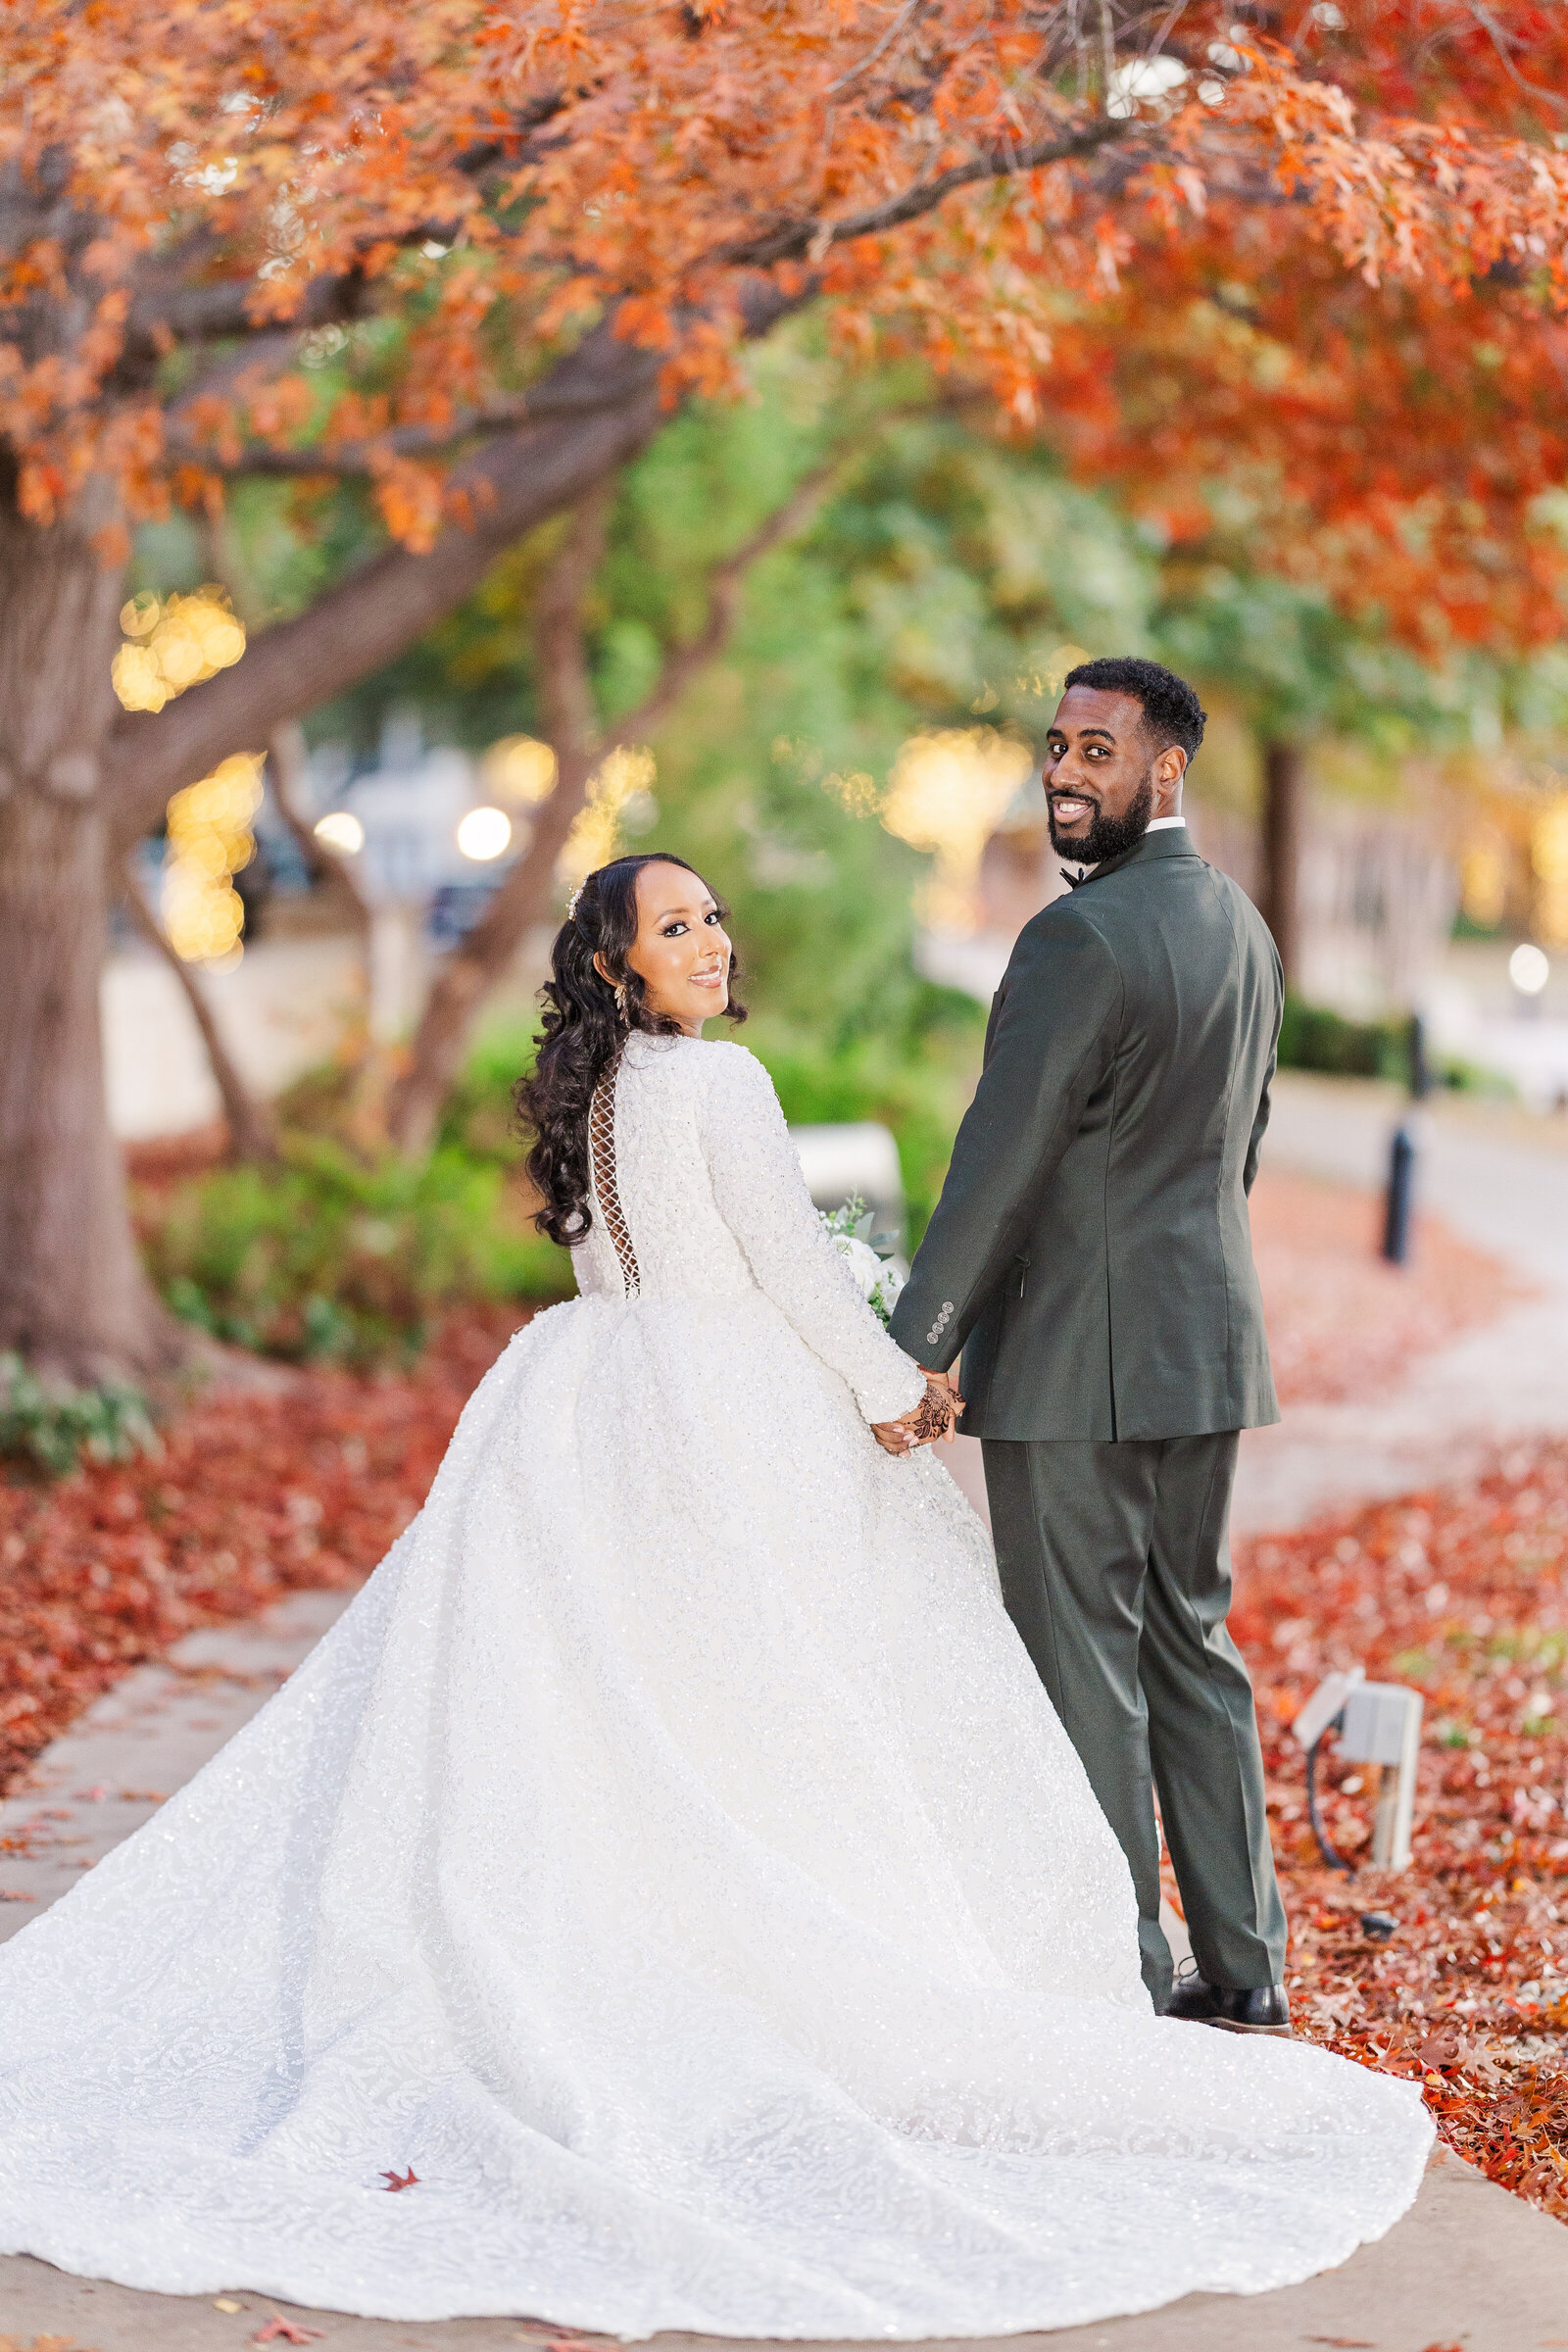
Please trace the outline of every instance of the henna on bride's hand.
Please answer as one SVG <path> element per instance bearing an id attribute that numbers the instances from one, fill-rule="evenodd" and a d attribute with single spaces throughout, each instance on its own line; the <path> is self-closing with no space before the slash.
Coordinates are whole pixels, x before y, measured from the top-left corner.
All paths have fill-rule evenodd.
<path id="1" fill-rule="evenodd" d="M 927 1376 L 926 1396 L 917 1405 L 894 1421 L 871 1424 L 872 1434 L 884 1450 L 898 1458 L 951 1434 L 958 1406 L 946 1383 L 937 1377 Z"/>
<path id="2" fill-rule="evenodd" d="M 931 1443 L 946 1436 L 954 1421 L 954 1408 L 951 1396 L 945 1386 L 928 1379 L 925 1398 L 903 1420 L 915 1446 Z"/>

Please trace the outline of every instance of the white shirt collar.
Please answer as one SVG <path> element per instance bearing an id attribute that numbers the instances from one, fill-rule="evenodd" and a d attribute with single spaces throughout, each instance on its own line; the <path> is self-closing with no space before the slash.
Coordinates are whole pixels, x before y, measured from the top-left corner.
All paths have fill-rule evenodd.
<path id="1" fill-rule="evenodd" d="M 1152 817 L 1145 828 L 1146 832 L 1181 827 L 1185 828 L 1186 820 L 1182 815 Z"/>

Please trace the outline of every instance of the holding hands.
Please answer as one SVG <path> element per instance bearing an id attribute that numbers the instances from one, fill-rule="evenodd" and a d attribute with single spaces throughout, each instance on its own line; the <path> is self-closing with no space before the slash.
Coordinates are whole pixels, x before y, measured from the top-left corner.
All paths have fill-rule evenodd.
<path id="1" fill-rule="evenodd" d="M 893 1421 L 870 1425 L 878 1445 L 891 1455 L 904 1455 L 940 1439 L 949 1443 L 956 1433 L 957 1417 L 963 1412 L 964 1402 L 950 1375 L 923 1369 L 926 1381 L 926 1395 L 909 1412 Z"/>

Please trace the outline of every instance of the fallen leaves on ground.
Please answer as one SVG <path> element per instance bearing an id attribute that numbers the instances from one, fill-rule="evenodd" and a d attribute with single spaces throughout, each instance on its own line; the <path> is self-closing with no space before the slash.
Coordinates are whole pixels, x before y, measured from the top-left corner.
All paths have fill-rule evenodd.
<path id="1" fill-rule="evenodd" d="M 379 2176 L 386 2193 L 395 2193 L 418 2184 L 418 2177 L 411 2166 L 403 2176 L 394 2171 L 385 2171 Z"/>
<path id="2" fill-rule="evenodd" d="M 1252 1666 L 1264 1735 L 1271 1819 L 1292 1921 L 1290 1990 L 1297 2025 L 1314 2039 L 1386 2070 L 1420 2079 L 1444 2138 L 1493 2178 L 1568 2222 L 1568 1441 L 1517 1446 L 1486 1476 L 1323 1520 L 1295 1535 L 1238 1546 L 1238 1604 L 1230 1621 Z M 1303 1754 L 1287 1728 L 1298 1705 L 1328 1671 L 1359 1663 L 1369 1676 L 1420 1688 L 1426 1702 L 1412 1867 L 1401 1874 L 1363 1869 L 1351 1880 L 1322 1867 L 1307 1820 Z M 1329 1838 L 1348 1860 L 1369 1847 L 1370 1767 L 1336 1764 L 1328 1751 L 1318 1777 Z M 1391 1913 L 1393 1936 L 1364 1933 L 1362 1914 Z"/>
<path id="3" fill-rule="evenodd" d="M 368 1575 L 419 1507 L 467 1396 L 528 1309 L 470 1310 L 454 1317 L 412 1376 L 376 1380 L 336 1372 L 285 1373 L 274 1394 L 216 1393 L 166 1429 L 161 1457 L 90 1468 L 49 1487 L 0 1483 L 0 1791 L 82 1709 L 137 1663 L 156 1657 L 193 1628 L 254 1615 L 293 1589 L 352 1586 Z"/>
<path id="4" fill-rule="evenodd" d="M 302 2345 L 322 2338 L 323 2330 L 306 2328 L 275 2313 L 262 2328 L 252 2333 L 249 2340 L 252 2344 L 259 2345 L 279 2340 L 294 2345 Z"/>
<path id="5" fill-rule="evenodd" d="M 1264 1167 L 1250 1202 L 1253 1246 L 1264 1301 L 1275 1380 L 1282 1401 L 1295 1404 L 1385 1396 L 1404 1375 L 1414 1358 L 1492 1319 L 1528 1292 L 1507 1266 L 1461 1239 L 1434 1214 L 1418 1214 L 1410 1259 L 1404 1267 L 1391 1266 L 1380 1257 L 1383 1200 L 1361 1188 Z"/>

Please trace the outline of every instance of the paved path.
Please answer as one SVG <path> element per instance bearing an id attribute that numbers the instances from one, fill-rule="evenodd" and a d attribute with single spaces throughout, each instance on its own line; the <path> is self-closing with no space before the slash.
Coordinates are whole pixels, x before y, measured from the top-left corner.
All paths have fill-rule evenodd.
<path id="1" fill-rule="evenodd" d="M 1369 1404 L 1296 1408 L 1282 1430 L 1250 1438 L 1238 1500 L 1245 1525 L 1288 1527 L 1324 1505 L 1390 1492 L 1453 1469 L 1520 1431 L 1568 1427 L 1568 1154 L 1478 1123 L 1459 1107 L 1436 1115 L 1422 1167 L 1422 1197 L 1463 1233 L 1519 1264 L 1541 1296 L 1420 1364 L 1397 1393 Z M 1434 2162 L 1414 2212 L 1385 2240 L 1304 2286 L 1258 2298 L 1190 2297 L 1160 2313 L 1008 2343 L 1063 2352 L 1276 2352 L 1316 2344 L 1362 2345 L 1375 2352 L 1531 2352 L 1568 2344 L 1568 2232 L 1443 2152 Z M 297 1593 L 257 1623 L 190 1635 L 163 1665 L 138 1669 L 41 1756 L 27 1787 L 0 1810 L 0 1836 L 24 1850 L 0 1853 L 0 1890 L 24 1900 L 0 1901 L 0 1938 L 16 1932 L 185 1781 L 262 1703 L 346 1603 L 341 1593 Z M 73 2278 L 27 2259 L 0 2260 L 0 2352 L 36 2335 L 69 2336 L 92 2352 L 237 2352 L 281 2305 L 247 2291 L 223 2298 L 167 2298 Z M 1380 1090 L 1286 1079 L 1269 1143 L 1278 1164 L 1367 1183 L 1379 1180 L 1397 1101 Z M 499 2352 L 504 2345 L 555 2342 L 552 2332 L 508 2320 L 414 2326 L 298 2313 L 333 2352 Z M 657 2338 L 661 2352 L 713 2352 L 712 2339 Z M 979 1447 L 951 1449 L 962 1484 L 975 1481 Z"/>
<path id="2" fill-rule="evenodd" d="M 1415 2210 L 1387 2238 L 1302 2286 L 1255 2297 L 1190 2296 L 1160 2312 L 1051 2333 L 1004 2338 L 991 2352 L 1291 2352 L 1316 2345 L 1361 2346 L 1376 2352 L 1531 2352 L 1568 2344 L 1568 2233 L 1443 2151 L 1433 2160 Z M 35 2337 L 68 2338 L 89 2352 L 240 2352 L 278 2314 L 321 2334 L 321 2352 L 505 2352 L 530 2342 L 541 2352 L 618 2351 L 609 2339 L 587 2339 L 504 2320 L 390 2324 L 304 2310 L 244 2290 L 219 2297 L 172 2298 L 75 2278 L 22 2257 L 0 2262 L 0 2317 L 7 2346 Z M 725 2340 L 667 2334 L 652 2340 L 658 2352 L 725 2352 Z"/>
<path id="3" fill-rule="evenodd" d="M 1233 1523 L 1239 1531 L 1290 1528 L 1329 1507 L 1407 1491 L 1424 1483 L 1466 1474 L 1511 1438 L 1538 1433 L 1568 1434 L 1568 1119 L 1534 1122 L 1485 1112 L 1459 1099 L 1424 1114 L 1416 1201 L 1440 1213 L 1456 1233 L 1513 1265 L 1537 1295 L 1418 1361 L 1396 1390 L 1379 1398 L 1291 1407 L 1280 1426 L 1244 1439 Z M 1373 1186 L 1384 1182 L 1391 1132 L 1405 1107 L 1394 1090 L 1288 1075 L 1281 1081 L 1265 1151 L 1275 1165 Z"/>
<path id="4" fill-rule="evenodd" d="M 189 1634 L 161 1664 L 139 1667 L 107 1693 L 37 1759 L 22 1790 L 0 1806 L 0 1939 L 6 1940 L 75 1883 L 78 1874 L 138 1828 L 263 1705 L 348 1603 L 347 1592 L 308 1592 L 291 1595 L 257 1621 Z"/>

